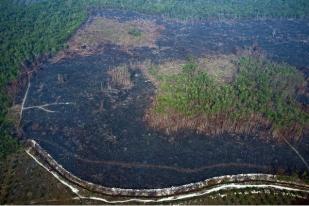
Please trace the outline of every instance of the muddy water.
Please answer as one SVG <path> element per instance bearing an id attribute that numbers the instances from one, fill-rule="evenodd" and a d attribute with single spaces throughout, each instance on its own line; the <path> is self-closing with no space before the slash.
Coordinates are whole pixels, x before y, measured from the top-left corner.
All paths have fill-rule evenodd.
<path id="1" fill-rule="evenodd" d="M 130 53 L 124 52 L 116 45 L 106 45 L 104 51 L 92 56 L 71 58 L 55 64 L 45 64 L 42 68 L 32 79 L 28 98 L 25 106 L 34 106 L 57 102 L 68 102 L 72 104 L 48 106 L 48 109 L 55 112 L 48 112 L 41 109 L 30 109 L 25 111 L 22 122 L 25 137 L 34 139 L 65 168 L 82 179 L 106 186 L 128 188 L 156 188 L 174 186 L 198 181 L 215 176 L 231 174 L 260 172 L 275 173 L 279 171 L 288 173 L 305 171 L 306 167 L 290 147 L 285 144 L 279 144 L 269 141 L 262 141 L 255 137 L 226 135 L 212 137 L 197 135 L 189 131 L 185 131 L 175 137 L 166 135 L 152 130 L 143 122 L 143 115 L 154 94 L 154 88 L 136 68 L 131 67 L 131 75 L 134 85 L 131 90 L 108 89 L 109 77 L 107 73 L 108 68 L 132 62 L 137 62 L 149 59 L 155 62 L 164 61 L 170 59 L 182 59 L 190 55 L 197 56 L 220 53 L 229 54 L 235 52 L 238 48 L 258 44 L 268 56 L 278 61 L 288 62 L 299 67 L 308 67 L 309 63 L 308 53 L 309 49 L 309 27 L 307 21 L 272 21 L 252 22 L 246 21 L 225 23 L 203 22 L 188 24 L 169 22 L 156 17 L 144 16 L 132 13 L 122 13 L 114 11 L 106 11 L 97 15 L 101 15 L 112 18 L 116 17 L 123 21 L 136 18 L 153 18 L 160 24 L 164 24 L 166 28 L 157 42 L 159 49 L 141 48 L 132 49 Z M 305 160 L 309 161 L 309 141 L 305 138 L 299 142 L 293 142 L 294 147 L 303 155 Z M 274 38 L 272 31 L 277 30 Z"/>

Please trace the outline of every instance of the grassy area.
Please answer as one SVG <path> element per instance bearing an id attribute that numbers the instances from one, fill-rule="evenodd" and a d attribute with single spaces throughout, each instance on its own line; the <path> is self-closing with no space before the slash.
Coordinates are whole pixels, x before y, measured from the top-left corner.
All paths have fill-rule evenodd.
<path id="1" fill-rule="evenodd" d="M 128 34 L 129 34 L 135 37 L 140 37 L 142 34 L 142 30 L 135 27 L 129 29 Z"/>
<path id="2" fill-rule="evenodd" d="M 109 86 L 113 86 L 117 88 L 125 89 L 129 89 L 133 87 L 133 83 L 131 79 L 131 75 L 128 66 L 124 65 L 122 65 L 108 71 L 108 73 L 111 78 L 110 83 L 111 81 L 111 85 Z"/>
<path id="3" fill-rule="evenodd" d="M 296 96 L 296 89 L 303 87 L 306 83 L 301 73 L 289 65 L 273 63 L 263 58 L 251 56 L 244 56 L 239 58 L 236 64 L 238 71 L 233 81 L 224 83 L 215 75 L 209 75 L 209 69 L 201 69 L 197 63 L 192 59 L 182 67 L 182 71 L 177 74 L 160 76 L 160 84 L 159 91 L 154 106 L 155 108 L 148 118 L 153 127 L 163 128 L 177 132 L 177 130 L 185 128 L 195 130 L 206 133 L 213 133 L 211 127 L 216 131 L 221 130 L 219 133 L 227 132 L 246 133 L 253 133 L 265 129 L 270 130 L 269 135 L 277 139 L 284 137 L 289 138 L 296 139 L 302 136 L 303 128 L 309 123 L 309 114 L 302 110 L 300 104 L 295 100 Z M 180 117 L 175 117 L 175 113 L 180 113 Z"/>
<path id="4" fill-rule="evenodd" d="M 105 43 L 111 43 L 119 45 L 125 47 L 135 47 L 144 46 L 153 47 L 155 46 L 155 42 L 160 33 L 161 28 L 152 21 L 140 21 L 136 20 L 132 21 L 120 22 L 115 19 L 109 19 L 101 17 L 95 17 L 90 23 L 86 25 L 83 29 L 78 31 L 68 43 L 69 47 L 68 49 L 77 51 L 80 50 L 91 49 L 95 50 L 101 46 Z"/>
<path id="5" fill-rule="evenodd" d="M 215 55 L 211 56 L 207 56 L 196 59 L 195 64 L 196 62 L 196 69 L 200 72 L 206 72 L 219 83 L 224 83 L 231 82 L 234 78 L 236 71 L 237 73 L 237 68 L 234 63 L 237 59 L 237 55 Z M 158 65 L 153 64 L 149 61 L 144 61 L 139 67 L 154 84 L 158 86 L 161 80 L 166 76 L 176 75 L 181 73 L 183 67 L 187 64 L 187 60 L 173 60 L 169 61 L 165 61 Z"/>

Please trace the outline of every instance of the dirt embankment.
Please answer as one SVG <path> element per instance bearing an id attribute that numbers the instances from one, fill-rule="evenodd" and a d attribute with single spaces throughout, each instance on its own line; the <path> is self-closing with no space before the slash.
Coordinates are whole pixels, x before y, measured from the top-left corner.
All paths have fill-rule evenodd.
<path id="1" fill-rule="evenodd" d="M 187 193 L 201 190 L 209 188 L 216 185 L 232 183 L 239 182 L 252 182 L 261 181 L 271 183 L 287 185 L 289 184 L 299 188 L 306 188 L 309 186 L 300 182 L 293 182 L 282 180 L 275 175 L 261 174 L 247 174 L 231 175 L 216 177 L 202 181 L 185 185 L 173 187 L 158 189 L 133 189 L 111 188 L 98 185 L 85 181 L 75 176 L 69 172 L 60 165 L 45 151 L 35 142 L 35 141 L 31 140 L 27 142 L 28 146 L 27 153 L 38 159 L 44 167 L 48 168 L 51 173 L 56 173 L 59 178 L 64 178 L 68 185 L 74 189 L 78 195 L 79 191 L 77 188 L 82 188 L 94 193 L 101 195 L 111 195 L 120 197 L 141 197 L 146 198 L 156 197 L 154 198 L 163 197 L 167 197 Z"/>

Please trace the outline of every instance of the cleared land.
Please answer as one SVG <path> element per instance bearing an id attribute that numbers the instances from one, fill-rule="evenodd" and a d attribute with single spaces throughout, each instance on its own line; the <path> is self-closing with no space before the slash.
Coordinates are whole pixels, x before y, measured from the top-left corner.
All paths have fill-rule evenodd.
<path id="1" fill-rule="evenodd" d="M 156 24 L 154 21 L 146 20 L 141 20 L 121 21 L 117 19 L 110 19 L 102 17 L 95 17 L 89 20 L 81 29 L 79 29 L 76 33 L 68 42 L 68 48 L 63 51 L 61 51 L 53 58 L 54 63 L 65 57 L 75 55 L 90 55 L 103 50 L 105 45 L 109 43 L 110 44 L 118 45 L 127 52 L 129 48 L 138 47 L 149 47 L 151 48 L 156 47 L 156 41 L 164 27 Z"/>

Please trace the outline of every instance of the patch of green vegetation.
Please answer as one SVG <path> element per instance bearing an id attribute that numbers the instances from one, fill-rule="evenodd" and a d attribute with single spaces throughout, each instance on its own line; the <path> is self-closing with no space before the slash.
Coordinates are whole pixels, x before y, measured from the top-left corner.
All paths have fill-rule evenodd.
<path id="1" fill-rule="evenodd" d="M 290 175 L 289 176 L 283 175 L 277 175 L 278 180 L 294 182 L 303 182 L 307 184 L 309 184 L 309 175 L 307 171 L 305 171 L 301 173 L 297 172 L 294 172 Z"/>
<path id="2" fill-rule="evenodd" d="M 11 137 L 11 136 L 6 133 L 6 130 L 2 130 L 4 131 L 1 131 L 0 144 L 0 160 L 3 160 L 7 155 L 12 153 L 13 152 L 18 151 L 16 150 L 20 147 L 19 146 L 16 140 L 12 138 Z"/>
<path id="3" fill-rule="evenodd" d="M 288 127 L 296 123 L 303 125 L 308 122 L 309 115 L 301 110 L 295 98 L 295 89 L 304 83 L 304 77 L 293 67 L 283 64 L 278 64 L 265 61 L 258 59 L 247 57 L 239 59 L 239 74 L 233 86 L 236 92 L 236 94 L 239 100 L 237 107 L 241 114 L 248 112 L 260 112 L 273 122 L 273 126 L 281 128 L 284 127 Z"/>
<path id="4" fill-rule="evenodd" d="M 129 34 L 135 37 L 140 37 L 142 35 L 142 31 L 139 29 L 135 27 L 130 29 L 129 28 L 128 34 Z"/>
<path id="5" fill-rule="evenodd" d="M 149 68 L 149 71 L 150 75 L 154 76 L 158 75 L 156 74 L 158 73 L 156 68 L 152 66 L 152 67 Z"/>
<path id="6" fill-rule="evenodd" d="M 198 66 L 192 58 L 182 69 L 182 73 L 175 75 L 165 76 L 160 86 L 160 91 L 157 99 L 156 110 L 159 112 L 168 112 L 171 108 L 185 115 L 190 116 L 205 114 L 205 116 L 211 117 L 222 114 L 228 114 L 228 118 L 232 119 L 236 121 L 246 119 L 253 114 L 260 114 L 271 122 L 273 131 L 284 128 L 289 128 L 295 125 L 294 132 L 295 137 L 300 137 L 303 128 L 309 121 L 309 114 L 301 110 L 300 106 L 295 99 L 295 89 L 304 83 L 304 77 L 294 68 L 285 64 L 276 64 L 261 58 L 246 56 L 239 58 L 237 65 L 239 70 L 234 81 L 230 83 L 220 84 L 203 69 L 198 69 Z"/>

